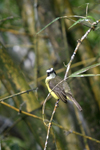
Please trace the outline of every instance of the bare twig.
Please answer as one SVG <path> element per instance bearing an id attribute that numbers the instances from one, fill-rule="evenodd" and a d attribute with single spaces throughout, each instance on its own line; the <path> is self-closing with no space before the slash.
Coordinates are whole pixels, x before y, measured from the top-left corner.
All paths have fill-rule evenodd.
<path id="1" fill-rule="evenodd" d="M 46 150 L 47 145 L 49 136 L 50 130 L 52 123 L 53 117 L 55 113 L 57 107 L 60 99 L 58 99 L 55 104 L 55 106 L 50 119 L 48 127 L 46 139 L 45 143 L 44 150 Z"/>
<path id="2" fill-rule="evenodd" d="M 8 20 L 15 18 L 12 16 L 5 18 L 1 20 L 0 19 L 0 23 L 5 21 Z"/>
<path id="3" fill-rule="evenodd" d="M 15 108 L 17 107 L 12 106 L 7 103 L 3 101 L 0 102 L 0 103 L 18 112 L 19 114 L 19 109 L 20 108 Z M 44 120 L 42 118 L 30 113 L 23 111 L 20 112 L 20 113 L 24 114 L 28 116 L 33 117 L 37 119 Z"/>
<path id="4" fill-rule="evenodd" d="M 97 25 L 100 21 L 100 20 L 96 20 L 98 21 L 92 23 L 91 26 L 85 34 L 83 35 L 81 39 L 79 39 L 76 47 L 73 53 L 73 55 L 72 55 L 67 67 L 66 72 L 64 78 L 65 81 L 67 78 L 70 67 L 73 60 L 79 47 L 83 41 L 91 31 L 92 30 L 96 30 L 94 29 L 98 26 Z"/>
<path id="5" fill-rule="evenodd" d="M 95 141 L 96 143 L 100 143 L 100 140 L 95 139 L 91 137 L 84 135 L 75 131 L 71 130 L 67 128 L 65 128 L 62 126 L 53 122 L 51 123 L 56 126 L 57 126 L 62 129 L 66 131 L 69 131 L 74 134 L 77 135 L 84 137 L 92 141 Z M 38 119 L 42 121 L 44 119 L 33 114 L 23 111 L 21 111 L 22 114 L 32 117 Z M 2 101 L 0 103 L 18 112 L 19 112 L 19 109 L 14 107 L 14 106 L 9 105 L 9 104 Z"/>
<path id="6" fill-rule="evenodd" d="M 34 88 L 36 89 L 31 89 L 24 91 L 11 95 L 4 98 L 0 99 L 0 102 L 6 100 L 10 98 L 12 98 L 16 96 L 21 95 L 25 93 L 27 93 L 27 94 L 32 91 L 35 91 L 39 88 Z"/>
<path id="7" fill-rule="evenodd" d="M 43 123 L 46 125 L 45 121 L 44 116 L 45 105 L 50 96 L 50 93 L 49 93 L 43 103 L 42 111 Z"/>
<path id="8" fill-rule="evenodd" d="M 76 135 L 78 135 L 88 139 L 92 141 L 95 141 L 96 143 L 100 143 L 100 140 L 98 140 L 86 135 L 84 135 L 81 133 L 71 130 L 67 128 L 62 127 L 62 126 L 57 124 L 53 122 L 51 123 L 56 126 L 57 126 L 62 129 L 66 131 L 68 131 Z"/>

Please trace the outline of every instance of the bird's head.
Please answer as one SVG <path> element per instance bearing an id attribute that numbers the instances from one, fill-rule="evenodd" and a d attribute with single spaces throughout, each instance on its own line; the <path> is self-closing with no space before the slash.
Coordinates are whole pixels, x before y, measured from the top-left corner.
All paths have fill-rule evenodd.
<path id="1" fill-rule="evenodd" d="M 46 71 L 47 75 L 47 78 L 50 79 L 55 78 L 57 74 L 56 73 L 53 68 L 51 68 Z"/>

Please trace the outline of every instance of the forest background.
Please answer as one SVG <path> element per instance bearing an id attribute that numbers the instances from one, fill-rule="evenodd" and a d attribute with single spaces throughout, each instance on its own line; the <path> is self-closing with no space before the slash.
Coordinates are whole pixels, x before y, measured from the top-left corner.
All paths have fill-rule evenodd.
<path id="1" fill-rule="evenodd" d="M 75 1 L 71 0 L 31 0 L 16 0 L 14 1 L 0 0 L 0 81 L 1 79 L 0 86 L 0 146 L 2 150 L 25 150 L 39 150 L 43 149 L 46 138 L 47 128 L 43 123 L 42 116 L 42 105 L 48 93 L 45 83 L 46 74 L 46 70 L 52 67 L 56 70 L 58 75 L 64 78 L 66 67 L 72 55 L 77 44 L 81 38 L 91 27 L 92 22 L 94 22 L 100 19 L 100 4 L 98 0 L 89 2 L 85 0 L 79 0 Z M 56 111 L 53 120 L 53 122 L 49 136 L 47 149 L 50 150 L 56 149 L 63 150 L 81 150 L 85 149 L 90 150 L 100 150 L 100 71 L 100 28 L 99 30 L 100 22 L 95 31 L 92 30 L 81 44 L 77 52 L 73 61 L 68 75 L 70 75 L 76 71 L 86 67 L 90 67 L 88 71 L 84 73 L 83 77 L 79 77 L 69 78 L 67 81 L 75 98 L 84 110 L 80 112 L 70 103 L 66 104 L 61 101 L 59 102 L 59 106 Z M 46 104 L 45 113 L 45 118 L 49 120 L 56 102 L 53 97 L 49 99 Z M 91 65 L 98 65 L 92 68 Z M 39 32 L 41 29 L 45 29 L 43 31 Z M 80 16 L 82 17 L 75 17 L 75 15 Z M 51 24 L 47 27 L 46 27 L 49 23 Z M 65 18 L 62 16 L 68 16 Z"/>

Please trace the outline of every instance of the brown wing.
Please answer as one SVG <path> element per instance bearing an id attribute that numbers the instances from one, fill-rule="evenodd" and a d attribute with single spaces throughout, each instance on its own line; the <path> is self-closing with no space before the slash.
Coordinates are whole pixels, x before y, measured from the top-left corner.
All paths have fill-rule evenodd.
<path id="1" fill-rule="evenodd" d="M 66 93 L 64 92 L 64 90 L 63 90 L 63 83 L 60 83 L 62 81 L 60 78 L 57 77 L 57 78 L 55 77 L 55 78 L 49 81 L 49 85 L 51 89 L 53 89 L 53 91 L 58 96 L 59 99 L 61 99 L 65 103 L 67 102 Z M 59 85 L 56 86 L 56 83 L 60 83 Z M 54 87 L 55 87 L 55 88 Z M 54 89 L 53 88 L 54 88 Z"/>
<path id="2" fill-rule="evenodd" d="M 49 85 L 52 90 L 53 88 L 53 90 L 55 93 L 59 98 L 60 99 L 65 103 L 67 103 L 67 99 L 68 99 L 73 102 L 80 111 L 82 110 L 81 106 L 79 104 L 75 99 L 74 97 L 73 99 L 73 96 L 71 92 L 70 88 L 67 83 L 66 81 L 60 82 L 63 80 L 61 78 L 57 76 L 57 79 L 56 77 L 49 82 Z M 59 84 L 57 87 L 55 83 L 59 83 Z"/>

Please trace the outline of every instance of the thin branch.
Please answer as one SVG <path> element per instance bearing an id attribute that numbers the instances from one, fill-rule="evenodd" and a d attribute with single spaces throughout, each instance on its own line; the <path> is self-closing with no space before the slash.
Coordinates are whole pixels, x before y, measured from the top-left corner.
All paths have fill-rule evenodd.
<path id="1" fill-rule="evenodd" d="M 1 23 L 7 20 L 14 19 L 14 17 L 12 16 L 5 18 L 1 20 L 0 19 L 0 23 Z"/>
<path id="2" fill-rule="evenodd" d="M 44 116 L 45 105 L 50 96 L 50 93 L 49 93 L 43 103 L 42 111 L 43 123 L 46 125 L 45 121 Z"/>
<path id="3" fill-rule="evenodd" d="M 62 129 L 68 131 L 69 131 L 74 134 L 77 135 L 81 136 L 88 139 L 97 143 L 100 143 L 100 140 L 95 139 L 89 136 L 84 135 L 80 133 L 69 129 L 61 126 L 62 125 L 55 124 L 57 123 L 52 122 L 53 125 L 57 126 Z"/>
<path id="4" fill-rule="evenodd" d="M 44 120 L 42 118 L 27 112 L 21 110 L 20 113 L 21 114 L 27 115 L 28 116 L 33 117 L 37 119 Z M 19 115 L 19 109 L 15 107 L 10 105 L 7 103 L 3 101 L 0 102 L 0 103 L 18 112 Z"/>
<path id="5" fill-rule="evenodd" d="M 79 47 L 83 41 L 91 31 L 92 30 L 96 30 L 94 29 L 98 26 L 97 25 L 100 21 L 100 20 L 96 20 L 98 21 L 92 23 L 90 28 L 88 30 L 81 38 L 82 39 L 79 39 L 76 47 L 73 53 L 73 55 L 72 55 L 67 67 L 66 72 L 64 78 L 65 81 L 67 78 L 68 73 L 72 62 L 74 58 Z"/>
<path id="6" fill-rule="evenodd" d="M 56 109 L 58 106 L 59 100 L 61 99 L 58 99 L 55 104 L 55 106 L 50 119 L 48 127 L 46 139 L 45 143 L 44 150 L 46 150 L 47 145 L 49 136 L 50 130 L 52 123 L 53 117 L 56 111 Z"/>
<path id="7" fill-rule="evenodd" d="M 95 141 L 96 143 L 100 143 L 100 141 L 91 137 L 87 136 L 75 131 L 73 131 L 67 128 L 65 128 L 62 126 L 53 122 L 51 123 L 56 126 L 57 126 L 62 129 L 66 131 L 69 131 L 74 134 L 77 135 L 84 137 L 92 141 Z M 28 113 L 28 112 L 23 111 L 19 112 L 21 113 L 30 117 L 37 118 L 35 119 L 40 119 L 42 122 L 43 119 L 42 118 L 37 116 L 33 114 Z M 18 110 L 20 109 L 16 108 L 15 107 L 8 104 L 2 101 L 0 103 L 18 112 L 20 111 Z"/>
<path id="8" fill-rule="evenodd" d="M 16 96 L 21 95 L 25 93 L 29 94 L 29 92 L 34 91 L 35 91 L 39 88 L 34 88 L 36 89 L 31 89 L 24 91 L 11 95 L 4 98 L 0 99 L 0 102 L 6 100 L 10 98 L 12 98 Z"/>

